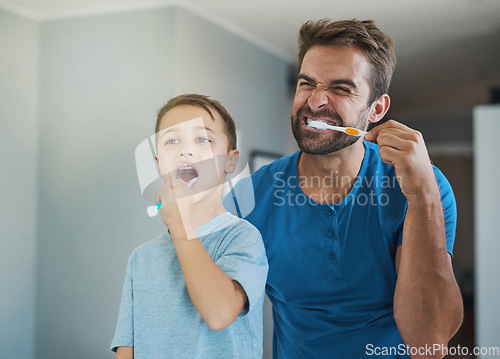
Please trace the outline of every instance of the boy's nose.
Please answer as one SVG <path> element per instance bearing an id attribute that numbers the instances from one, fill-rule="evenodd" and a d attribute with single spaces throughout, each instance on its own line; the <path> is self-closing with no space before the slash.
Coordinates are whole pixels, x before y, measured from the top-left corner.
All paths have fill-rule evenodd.
<path id="1" fill-rule="evenodd" d="M 190 156 L 192 157 L 193 155 L 191 152 L 183 151 L 181 153 L 180 151 L 180 156 L 185 156 L 183 155 Z"/>

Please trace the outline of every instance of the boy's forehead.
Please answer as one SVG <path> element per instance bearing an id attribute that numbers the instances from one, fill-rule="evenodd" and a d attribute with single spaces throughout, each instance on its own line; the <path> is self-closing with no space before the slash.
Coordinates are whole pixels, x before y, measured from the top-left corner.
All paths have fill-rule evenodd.
<path id="1" fill-rule="evenodd" d="M 171 127 L 179 125 L 192 127 L 197 126 L 213 127 L 217 122 L 222 121 L 218 112 L 210 107 L 214 120 L 205 109 L 199 106 L 189 105 L 179 105 L 165 113 L 160 122 L 159 131 L 161 131 Z"/>

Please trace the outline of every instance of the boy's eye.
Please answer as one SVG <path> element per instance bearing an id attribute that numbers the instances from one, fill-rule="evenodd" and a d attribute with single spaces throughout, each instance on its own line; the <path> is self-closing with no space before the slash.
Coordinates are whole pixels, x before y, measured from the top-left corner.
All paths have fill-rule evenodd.
<path id="1" fill-rule="evenodd" d="M 196 137 L 196 142 L 201 143 L 209 143 L 211 142 L 210 139 L 209 139 L 205 137 L 198 137 L 197 139 Z"/>
<path id="2" fill-rule="evenodd" d="M 179 143 L 179 140 L 177 139 L 169 139 L 164 143 L 168 145 L 172 144 L 176 144 Z"/>

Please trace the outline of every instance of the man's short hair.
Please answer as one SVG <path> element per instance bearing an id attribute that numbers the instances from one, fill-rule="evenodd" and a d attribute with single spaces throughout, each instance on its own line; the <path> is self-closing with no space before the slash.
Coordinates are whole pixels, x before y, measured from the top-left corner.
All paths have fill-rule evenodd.
<path id="1" fill-rule="evenodd" d="M 155 133 L 158 133 L 160 126 L 161 120 L 167 112 L 177 106 L 186 105 L 200 107 L 206 110 L 214 120 L 212 109 L 217 111 L 222 118 L 225 124 L 225 131 L 228 141 L 229 150 L 236 149 L 236 131 L 234 121 L 226 109 L 219 102 L 204 95 L 196 94 L 183 94 L 171 99 L 160 109 L 158 111 L 157 119 L 155 129 Z"/>
<path id="2" fill-rule="evenodd" d="M 334 22 L 329 19 L 322 19 L 317 21 L 308 21 L 302 25 L 299 34 L 298 44 L 299 48 L 299 69 L 301 66 L 305 55 L 310 48 L 314 46 L 343 46 L 352 47 L 361 50 L 368 59 L 371 65 L 371 72 L 368 80 L 371 90 L 369 105 L 388 91 L 396 63 L 396 57 L 394 49 L 394 44 L 390 37 L 384 33 L 378 28 L 373 20 L 367 20 L 361 21 L 356 19 L 339 21 Z"/>

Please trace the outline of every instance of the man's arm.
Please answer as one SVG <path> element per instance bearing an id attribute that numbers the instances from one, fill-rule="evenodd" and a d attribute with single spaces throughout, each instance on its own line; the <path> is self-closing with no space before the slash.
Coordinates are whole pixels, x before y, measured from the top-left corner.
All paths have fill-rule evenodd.
<path id="1" fill-rule="evenodd" d="M 133 359 L 134 357 L 134 349 L 133 347 L 121 346 L 123 347 L 118 347 L 116 352 L 115 359 Z"/>
<path id="2" fill-rule="evenodd" d="M 446 346 L 450 338 L 456 333 L 462 321 L 463 311 L 461 295 L 454 276 L 450 256 L 447 251 L 445 223 L 439 187 L 421 134 L 395 121 L 388 121 L 372 130 L 365 138 L 371 141 L 377 140 L 380 148 L 380 155 L 383 161 L 394 166 L 400 187 L 408 202 L 403 231 L 403 243 L 396 251 L 396 269 L 398 276 L 394 298 L 394 316 L 401 335 L 406 345 L 418 348 L 438 344 Z M 432 357 L 442 358 L 444 354 L 436 352 Z M 425 354 L 414 358 L 430 358 Z"/>

